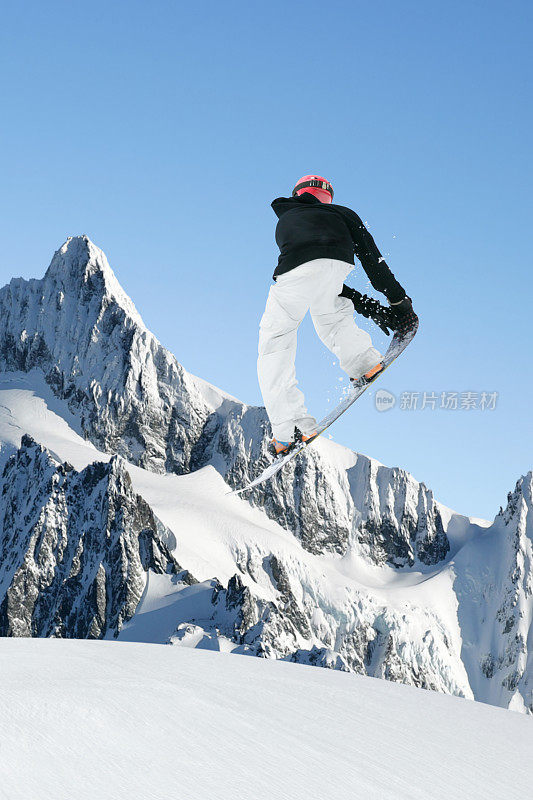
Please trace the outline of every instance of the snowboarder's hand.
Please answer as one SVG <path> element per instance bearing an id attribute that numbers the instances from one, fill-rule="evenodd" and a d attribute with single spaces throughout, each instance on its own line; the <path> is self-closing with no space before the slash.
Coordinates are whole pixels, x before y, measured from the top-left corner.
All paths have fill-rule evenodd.
<path id="1" fill-rule="evenodd" d="M 391 327 L 396 331 L 403 329 L 408 329 L 412 327 L 418 322 L 418 318 L 413 309 L 411 297 L 406 296 L 399 303 L 390 303 L 390 311 L 392 316 L 391 323 Z"/>

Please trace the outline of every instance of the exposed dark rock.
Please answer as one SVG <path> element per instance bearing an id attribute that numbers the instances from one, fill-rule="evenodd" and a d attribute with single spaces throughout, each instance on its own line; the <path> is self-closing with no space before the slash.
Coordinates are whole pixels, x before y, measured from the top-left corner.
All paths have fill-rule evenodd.
<path id="1" fill-rule="evenodd" d="M 180 574 L 180 580 L 191 583 L 191 578 L 183 571 L 160 537 L 160 525 L 144 500 L 133 492 L 129 475 L 122 460 L 116 456 L 108 463 L 95 462 L 79 473 L 68 464 L 58 462 L 47 450 L 25 435 L 18 451 L 7 463 L 3 475 L 4 485 L 0 521 L 0 636 L 53 636 L 83 638 L 100 638 L 118 633 L 123 623 L 133 616 L 143 592 L 146 572 Z"/>

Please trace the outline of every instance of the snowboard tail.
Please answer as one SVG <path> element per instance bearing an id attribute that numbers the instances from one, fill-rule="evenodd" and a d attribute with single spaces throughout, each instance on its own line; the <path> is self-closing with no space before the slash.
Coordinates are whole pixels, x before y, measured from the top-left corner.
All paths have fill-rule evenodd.
<path id="1" fill-rule="evenodd" d="M 403 325 L 394 334 L 390 344 L 380 364 L 371 370 L 365 375 L 353 381 L 351 390 L 330 413 L 319 422 L 316 434 L 304 442 L 295 442 L 294 446 L 284 455 L 266 467 L 260 475 L 245 486 L 232 492 L 234 494 L 239 494 L 261 484 L 275 475 L 290 461 L 309 446 L 341 416 L 365 392 L 369 385 L 379 378 L 405 349 L 415 336 L 419 325 L 418 317 L 413 313 L 407 316 Z"/>

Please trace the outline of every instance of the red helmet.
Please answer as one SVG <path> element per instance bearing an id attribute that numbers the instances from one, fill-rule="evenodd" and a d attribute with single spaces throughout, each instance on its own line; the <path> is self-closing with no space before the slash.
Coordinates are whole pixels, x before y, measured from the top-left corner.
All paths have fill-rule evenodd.
<path id="1" fill-rule="evenodd" d="M 312 194 L 319 200 L 324 203 L 331 203 L 333 198 L 333 189 L 328 180 L 320 176 L 314 175 L 304 175 L 297 183 L 293 191 L 292 196 L 299 196 L 305 192 Z"/>

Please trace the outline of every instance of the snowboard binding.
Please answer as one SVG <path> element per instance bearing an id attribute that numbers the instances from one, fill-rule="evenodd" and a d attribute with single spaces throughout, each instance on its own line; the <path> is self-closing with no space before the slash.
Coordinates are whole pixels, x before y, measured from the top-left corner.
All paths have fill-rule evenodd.
<path id="1" fill-rule="evenodd" d="M 354 387 L 365 386 L 369 384 L 375 380 L 381 373 L 385 368 L 384 362 L 380 362 L 373 367 L 363 375 L 358 378 L 350 378 L 351 383 Z"/>
<path id="2" fill-rule="evenodd" d="M 267 448 L 268 453 L 276 458 L 284 456 L 292 452 L 298 445 L 310 443 L 318 434 L 316 431 L 311 434 L 304 434 L 295 426 L 294 437 L 290 442 L 284 442 L 273 438 L 268 445 Z"/>

